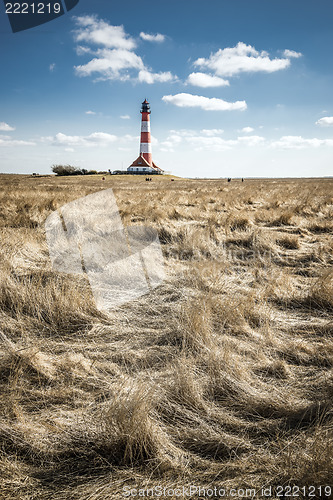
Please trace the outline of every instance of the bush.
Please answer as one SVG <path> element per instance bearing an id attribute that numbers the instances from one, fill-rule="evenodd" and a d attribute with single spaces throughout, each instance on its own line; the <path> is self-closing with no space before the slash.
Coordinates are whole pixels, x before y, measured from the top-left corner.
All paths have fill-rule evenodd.
<path id="1" fill-rule="evenodd" d="M 80 168 L 69 165 L 52 165 L 52 170 L 55 174 L 59 176 L 78 175 L 83 175 L 83 171 Z"/>

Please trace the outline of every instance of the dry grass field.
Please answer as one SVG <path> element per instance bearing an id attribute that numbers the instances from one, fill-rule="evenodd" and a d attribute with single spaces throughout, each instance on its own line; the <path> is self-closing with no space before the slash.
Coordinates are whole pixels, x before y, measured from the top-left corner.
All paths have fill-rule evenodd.
<path id="1" fill-rule="evenodd" d="M 152 182 L 133 176 L 90 176 L 59 178 L 0 175 L 0 414 L 0 499 L 97 500 L 123 499 L 124 488 L 183 487 L 254 488 L 258 499 L 262 487 L 282 485 L 316 486 L 313 496 L 299 492 L 297 498 L 330 498 L 316 487 L 332 483 L 333 471 L 332 409 L 333 392 L 333 265 L 333 179 L 309 180 L 232 180 L 186 180 L 154 177 Z M 105 314 L 96 308 L 85 276 L 66 275 L 52 270 L 45 237 L 44 221 L 53 210 L 84 195 L 112 187 L 125 225 L 150 225 L 158 230 L 165 260 L 166 281 L 150 294 Z M 206 498 L 196 493 L 191 498 Z"/>

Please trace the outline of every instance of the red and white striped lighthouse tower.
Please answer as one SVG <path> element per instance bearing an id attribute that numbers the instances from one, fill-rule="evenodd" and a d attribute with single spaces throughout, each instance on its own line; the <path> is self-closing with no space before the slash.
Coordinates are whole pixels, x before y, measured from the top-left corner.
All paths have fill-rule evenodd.
<path id="1" fill-rule="evenodd" d="M 141 127 L 140 150 L 140 154 L 138 158 L 128 167 L 127 172 L 135 174 L 143 174 L 147 173 L 154 174 L 161 174 L 163 171 L 153 162 L 152 157 L 151 139 L 150 126 L 150 108 L 149 103 L 146 98 L 142 104 L 141 111 Z"/>
<path id="2" fill-rule="evenodd" d="M 149 104 L 146 98 L 142 104 L 141 111 L 142 118 L 141 123 L 141 135 L 140 150 L 140 154 L 147 162 L 152 167 L 152 150 L 151 145 L 150 122 L 150 113 L 151 113 Z"/>

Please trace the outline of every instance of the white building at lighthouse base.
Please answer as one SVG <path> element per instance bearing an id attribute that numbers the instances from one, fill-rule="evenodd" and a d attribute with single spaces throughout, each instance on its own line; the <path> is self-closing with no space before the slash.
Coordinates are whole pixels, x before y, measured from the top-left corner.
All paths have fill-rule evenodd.
<path id="1" fill-rule="evenodd" d="M 127 168 L 127 172 L 133 174 L 162 174 L 163 170 L 158 167 L 153 161 L 151 166 L 145 158 L 141 155 Z"/>

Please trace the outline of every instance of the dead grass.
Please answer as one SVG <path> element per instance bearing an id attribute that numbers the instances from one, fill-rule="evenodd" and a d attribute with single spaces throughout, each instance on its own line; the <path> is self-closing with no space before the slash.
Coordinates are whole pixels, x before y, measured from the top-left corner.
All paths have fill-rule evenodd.
<path id="1" fill-rule="evenodd" d="M 299 238 L 296 236 L 285 236 L 281 238 L 276 240 L 277 244 L 281 246 L 282 248 L 294 250 L 300 248 Z"/>
<path id="2" fill-rule="evenodd" d="M 70 178 L 36 178 L 1 175 L 0 180 L 0 385 L 2 390 L 0 432 L 0 497 L 4 499 L 95 500 L 123 498 L 124 486 L 138 488 L 221 485 L 225 488 L 260 488 L 266 485 L 318 486 L 328 484 L 333 476 L 332 449 L 333 346 L 332 335 L 333 291 L 331 221 L 333 213 L 332 180 L 263 180 L 227 183 L 222 180 L 210 181 L 154 178 L 151 184 L 133 176 Z M 86 278 L 56 273 L 50 267 L 43 225 L 48 215 L 66 202 L 107 187 L 113 188 L 124 224 L 151 225 L 159 231 L 168 279 L 148 295 L 105 315 L 96 310 Z"/>

